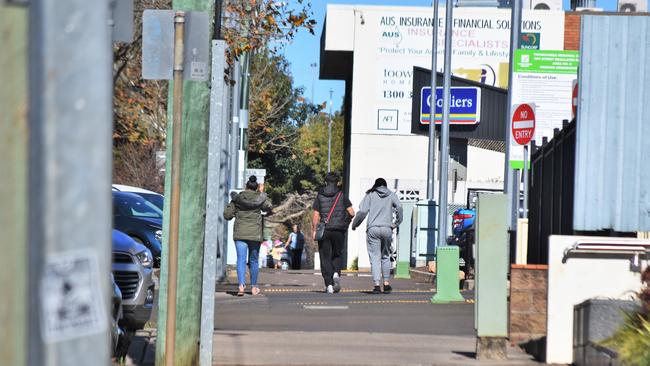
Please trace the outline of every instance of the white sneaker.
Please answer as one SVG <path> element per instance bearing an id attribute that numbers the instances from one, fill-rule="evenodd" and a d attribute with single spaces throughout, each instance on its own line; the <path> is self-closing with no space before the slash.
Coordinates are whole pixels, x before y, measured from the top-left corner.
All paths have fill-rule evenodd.
<path id="1" fill-rule="evenodd" d="M 332 285 L 328 285 L 326 289 L 326 293 L 330 294 L 334 293 L 334 290 Z"/>
<path id="2" fill-rule="evenodd" d="M 333 289 L 334 293 L 336 293 L 340 292 L 341 288 L 340 282 L 340 278 L 339 274 L 335 272 L 333 276 L 333 283 L 334 281 Z"/>

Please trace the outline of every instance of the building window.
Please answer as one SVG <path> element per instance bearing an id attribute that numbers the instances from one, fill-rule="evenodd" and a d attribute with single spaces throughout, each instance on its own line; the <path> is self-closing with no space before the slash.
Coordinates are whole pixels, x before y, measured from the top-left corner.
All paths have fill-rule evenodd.
<path id="1" fill-rule="evenodd" d="M 400 189 L 397 191 L 397 195 L 400 200 L 400 201 L 407 202 L 416 202 L 421 199 L 420 198 L 420 192 L 419 190 L 409 189 Z"/>

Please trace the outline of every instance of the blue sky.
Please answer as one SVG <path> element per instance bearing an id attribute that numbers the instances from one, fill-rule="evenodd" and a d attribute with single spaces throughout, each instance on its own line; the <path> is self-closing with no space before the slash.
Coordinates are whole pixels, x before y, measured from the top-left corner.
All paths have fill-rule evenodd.
<path id="1" fill-rule="evenodd" d="M 313 63 L 319 64 L 319 56 L 320 38 L 327 4 L 353 4 L 376 5 L 417 6 L 431 6 L 431 0 L 311 0 L 312 8 L 317 25 L 314 36 L 305 31 L 300 31 L 291 43 L 286 45 L 284 54 L 291 64 L 291 71 L 294 78 L 295 86 L 303 86 L 305 98 L 312 99 L 312 84 L 314 100 L 319 103 L 329 100 L 329 90 L 333 89 L 333 109 L 339 111 L 344 91 L 344 81 L 330 80 L 318 80 L 317 69 L 309 66 Z M 596 6 L 607 10 L 616 10 L 617 0 L 596 0 Z M 570 0 L 564 0 L 565 9 L 569 8 Z M 440 13 L 445 13 L 443 8 Z M 442 4 L 445 0 L 440 0 Z"/>

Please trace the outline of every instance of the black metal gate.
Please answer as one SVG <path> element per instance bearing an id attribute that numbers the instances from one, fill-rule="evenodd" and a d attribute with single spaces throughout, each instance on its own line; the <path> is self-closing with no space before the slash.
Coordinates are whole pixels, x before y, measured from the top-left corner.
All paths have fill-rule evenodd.
<path id="1" fill-rule="evenodd" d="M 528 248 L 528 264 L 548 264 L 548 235 L 573 235 L 573 218 L 576 139 L 576 123 L 564 121 L 562 130 L 555 129 L 554 138 L 549 141 L 544 140 L 542 146 L 537 148 L 533 147 L 531 159 L 529 199 Z"/>

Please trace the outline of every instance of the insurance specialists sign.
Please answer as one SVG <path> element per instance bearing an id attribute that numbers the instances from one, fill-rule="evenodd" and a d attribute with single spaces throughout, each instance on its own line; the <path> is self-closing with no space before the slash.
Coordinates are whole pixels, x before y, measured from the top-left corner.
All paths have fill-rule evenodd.
<path id="1" fill-rule="evenodd" d="M 433 32 L 433 21 L 430 7 L 361 7 L 358 14 L 363 14 L 363 25 L 355 28 L 354 59 L 353 117 L 360 116 L 358 121 L 353 121 L 353 131 L 357 133 L 409 135 L 412 129 L 411 120 L 419 121 L 419 110 L 411 108 L 413 99 L 420 100 L 419 89 L 413 94 L 413 67 L 430 68 L 432 56 L 431 43 Z M 508 82 L 510 26 L 510 11 L 506 9 L 460 8 L 454 10 L 451 75 L 490 86 L 507 88 Z M 564 45 L 564 13 L 552 11 L 524 11 L 522 17 L 522 45 L 530 49 L 562 49 Z M 437 66 L 440 72 L 444 65 L 444 13 L 439 20 Z"/>
<path id="2" fill-rule="evenodd" d="M 474 87 L 452 87 L 450 90 L 450 99 L 449 120 L 450 124 L 465 125 L 474 125 L 480 122 L 480 105 L 481 97 L 480 88 Z M 431 116 L 431 87 L 422 87 L 420 97 L 421 101 L 420 106 L 420 123 L 426 125 L 430 124 Z M 435 115 L 435 124 L 441 124 L 443 116 L 443 88 L 438 86 L 436 92 Z"/>

